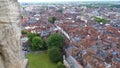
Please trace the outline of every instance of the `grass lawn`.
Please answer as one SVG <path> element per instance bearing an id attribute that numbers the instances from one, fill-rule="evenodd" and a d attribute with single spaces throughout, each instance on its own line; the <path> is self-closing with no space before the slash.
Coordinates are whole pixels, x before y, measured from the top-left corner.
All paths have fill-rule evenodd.
<path id="1" fill-rule="evenodd" d="M 29 62 L 29 64 L 30 68 L 57 68 L 57 65 L 51 62 L 48 56 L 47 52 L 41 52 L 43 53 L 35 54 L 27 54 L 26 57 L 28 58 Z"/>

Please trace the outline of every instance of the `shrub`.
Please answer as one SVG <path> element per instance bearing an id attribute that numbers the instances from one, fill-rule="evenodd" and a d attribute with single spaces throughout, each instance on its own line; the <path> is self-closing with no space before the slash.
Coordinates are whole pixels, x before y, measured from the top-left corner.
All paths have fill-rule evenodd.
<path id="1" fill-rule="evenodd" d="M 66 68 L 66 66 L 60 62 L 57 63 L 57 68 Z"/>

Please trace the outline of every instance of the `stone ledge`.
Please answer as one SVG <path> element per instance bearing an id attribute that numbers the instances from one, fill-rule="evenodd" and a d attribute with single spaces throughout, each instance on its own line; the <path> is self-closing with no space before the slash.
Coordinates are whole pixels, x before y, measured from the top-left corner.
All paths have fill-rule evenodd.
<path id="1" fill-rule="evenodd" d="M 28 59 L 24 59 L 21 66 L 23 66 L 20 68 L 29 68 L 28 63 Z"/>

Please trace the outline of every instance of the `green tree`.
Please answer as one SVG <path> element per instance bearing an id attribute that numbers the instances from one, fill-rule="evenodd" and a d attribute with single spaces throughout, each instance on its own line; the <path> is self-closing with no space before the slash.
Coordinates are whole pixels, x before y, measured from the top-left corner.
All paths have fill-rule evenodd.
<path id="1" fill-rule="evenodd" d="M 33 51 L 34 50 L 38 50 L 42 48 L 43 46 L 43 42 L 41 38 L 37 36 L 35 36 L 32 40 L 32 44 L 31 42 L 32 46 Z"/>
<path id="2" fill-rule="evenodd" d="M 59 34 L 51 34 L 47 40 L 47 42 L 48 48 L 52 48 L 54 46 L 60 48 L 61 48 L 62 44 L 64 40 L 63 36 L 62 36 Z"/>
<path id="3" fill-rule="evenodd" d="M 30 43 L 31 43 L 33 38 L 38 35 L 35 33 L 28 33 L 27 36 L 29 39 Z"/>
<path id="4" fill-rule="evenodd" d="M 62 13 L 64 11 L 61 9 L 59 9 L 56 11 Z"/>
<path id="5" fill-rule="evenodd" d="M 62 53 L 60 49 L 55 47 L 54 47 L 50 49 L 49 48 L 48 53 L 49 57 L 52 62 L 57 63 L 58 61 L 62 61 L 63 60 L 62 55 Z"/>
<path id="6" fill-rule="evenodd" d="M 26 30 L 22 30 L 21 33 L 23 34 L 27 34 L 28 32 Z"/>
<path id="7" fill-rule="evenodd" d="M 66 66 L 60 62 L 57 63 L 57 68 L 66 68 Z"/>
<path id="8" fill-rule="evenodd" d="M 101 23 L 102 21 L 103 24 L 111 21 L 103 18 L 95 17 L 94 17 L 96 22 Z"/>
<path id="9" fill-rule="evenodd" d="M 54 24 L 56 20 L 56 17 L 54 15 L 53 17 L 51 17 L 47 20 L 51 23 Z"/>
<path id="10" fill-rule="evenodd" d="M 45 40 L 43 40 L 43 48 L 41 49 L 46 50 L 48 49 L 46 48 L 48 48 Z"/>

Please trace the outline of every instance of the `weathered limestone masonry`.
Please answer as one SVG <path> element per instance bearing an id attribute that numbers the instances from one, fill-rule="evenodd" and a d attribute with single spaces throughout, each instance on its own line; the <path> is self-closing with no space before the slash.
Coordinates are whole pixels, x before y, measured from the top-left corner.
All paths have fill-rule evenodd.
<path id="1" fill-rule="evenodd" d="M 27 62 L 26 61 L 23 57 L 22 59 L 22 49 L 20 41 L 20 35 L 21 37 L 20 28 L 20 18 L 19 5 L 17 1 L 18 0 L 0 0 L 0 68 L 25 68 Z"/>

